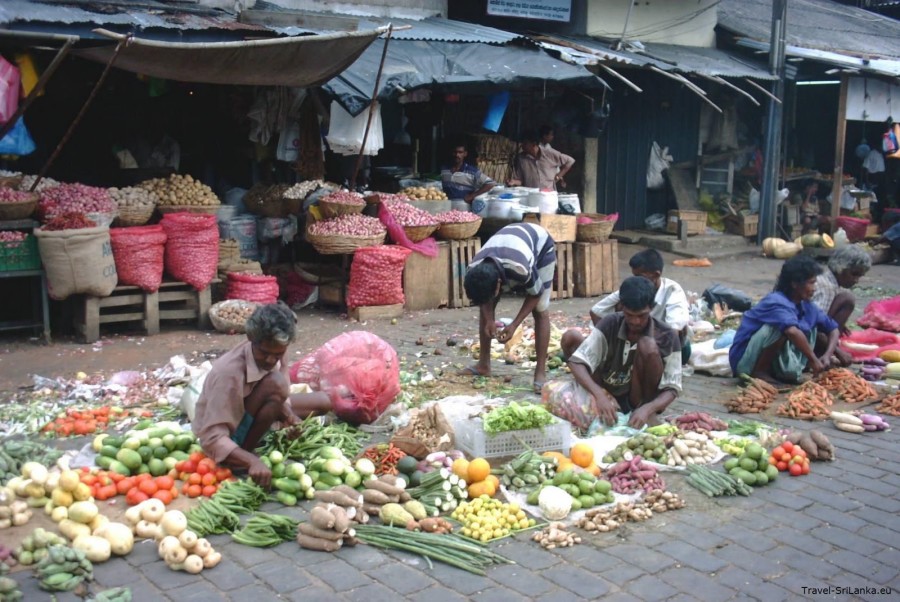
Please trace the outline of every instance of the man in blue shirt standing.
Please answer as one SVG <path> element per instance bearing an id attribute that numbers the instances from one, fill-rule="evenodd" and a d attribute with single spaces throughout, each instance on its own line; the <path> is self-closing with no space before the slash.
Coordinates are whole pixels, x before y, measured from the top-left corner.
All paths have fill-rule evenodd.
<path id="1" fill-rule="evenodd" d="M 495 182 L 475 166 L 466 162 L 468 152 L 464 144 L 454 145 L 453 156 L 453 164 L 449 167 L 445 167 L 442 171 L 442 189 L 450 200 L 463 200 L 471 205 L 474 198 L 489 191 L 495 186 Z"/>
<path id="2" fill-rule="evenodd" d="M 804 370 L 808 366 L 815 375 L 828 369 L 838 360 L 835 356 L 840 333 L 838 324 L 811 301 L 815 290 L 817 277 L 822 273 L 822 267 L 810 256 L 798 255 L 785 262 L 779 275 L 775 290 L 744 314 L 729 353 L 730 364 L 734 375 L 745 374 L 771 382 L 798 383 Z M 816 350 L 817 335 L 821 332 L 827 336 L 823 349 Z"/>

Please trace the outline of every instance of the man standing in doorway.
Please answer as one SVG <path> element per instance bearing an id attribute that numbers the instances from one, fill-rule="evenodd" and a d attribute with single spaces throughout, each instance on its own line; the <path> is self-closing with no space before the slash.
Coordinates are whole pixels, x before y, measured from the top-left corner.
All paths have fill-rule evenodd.
<path id="1" fill-rule="evenodd" d="M 539 136 L 532 132 L 523 136 L 522 145 L 522 151 L 515 158 L 513 168 L 513 176 L 507 183 L 511 186 L 522 186 L 547 190 L 556 190 L 558 184 L 561 188 L 566 188 L 565 176 L 571 169 L 575 162 L 574 158 L 559 152 L 551 147 L 541 147 Z"/>

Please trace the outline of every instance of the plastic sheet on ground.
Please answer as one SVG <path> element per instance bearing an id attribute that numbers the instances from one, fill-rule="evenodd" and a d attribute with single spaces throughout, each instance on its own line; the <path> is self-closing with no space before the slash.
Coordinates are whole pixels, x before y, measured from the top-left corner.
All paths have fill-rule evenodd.
<path id="1" fill-rule="evenodd" d="M 595 461 L 601 468 L 605 469 L 610 467 L 614 464 L 601 462 L 600 458 L 615 449 L 618 445 L 626 441 L 631 437 L 611 435 L 603 435 L 586 439 L 576 439 L 572 444 L 581 443 L 585 443 L 591 446 L 594 450 Z M 644 458 L 643 462 L 655 468 L 659 471 L 684 471 L 686 466 L 671 466 L 654 462 Z M 717 447 L 718 453 L 713 460 L 704 464 L 706 466 L 711 466 L 723 460 L 727 454 Z M 711 433 L 713 440 L 723 436 L 728 436 L 727 432 L 723 431 L 718 433 L 719 437 Z"/>
<path id="2" fill-rule="evenodd" d="M 626 495 L 613 492 L 614 501 L 610 503 L 579 510 L 572 512 L 565 518 L 556 522 L 560 522 L 567 525 L 573 524 L 586 515 L 587 511 L 602 508 L 611 508 L 618 503 L 623 502 L 636 501 L 643 497 L 643 492 L 639 492 Z M 514 492 L 510 491 L 501 485 L 500 490 L 502 495 L 507 502 L 517 504 L 522 510 L 540 520 L 548 520 L 543 516 L 539 506 L 526 503 L 527 493 Z"/>

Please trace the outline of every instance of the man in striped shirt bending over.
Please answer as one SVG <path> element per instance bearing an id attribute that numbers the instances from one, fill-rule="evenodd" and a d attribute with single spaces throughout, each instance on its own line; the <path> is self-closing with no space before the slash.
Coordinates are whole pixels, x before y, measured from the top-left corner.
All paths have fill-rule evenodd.
<path id="1" fill-rule="evenodd" d="M 550 333 L 550 321 L 547 313 L 556 264 L 555 242 L 546 230 L 534 224 L 516 223 L 503 228 L 490 238 L 468 266 L 464 282 L 466 294 L 474 304 L 479 306 L 479 359 L 477 364 L 464 370 L 463 374 L 488 376 L 491 372 L 491 339 L 506 343 L 530 312 L 533 316 L 535 324 L 536 365 L 534 379 L 534 391 L 539 394 L 546 379 L 546 365 Z M 518 313 L 510 324 L 499 329 L 495 320 L 495 309 L 502 291 L 524 292 L 526 297 Z"/>

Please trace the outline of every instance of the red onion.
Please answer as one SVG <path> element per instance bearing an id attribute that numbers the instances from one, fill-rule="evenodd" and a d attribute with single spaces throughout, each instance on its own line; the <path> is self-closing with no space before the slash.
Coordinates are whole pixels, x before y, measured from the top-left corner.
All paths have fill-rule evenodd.
<path id="1" fill-rule="evenodd" d="M 330 193 L 318 200 L 331 203 L 359 206 L 366 205 L 362 195 L 355 192 L 341 190 Z"/>
<path id="2" fill-rule="evenodd" d="M 7 243 L 20 243 L 24 241 L 27 235 L 25 232 L 17 231 L 0 231 L 0 242 Z M 8 248 L 12 248 L 18 245 L 9 244 L 11 245 L 4 245 Z"/>
<path id="3" fill-rule="evenodd" d="M 356 214 L 346 214 L 335 218 L 316 222 L 309 227 L 309 232 L 314 235 L 334 235 L 364 237 L 378 236 L 386 234 L 386 230 L 383 224 L 377 218 Z"/>
<path id="4" fill-rule="evenodd" d="M 436 214 L 435 218 L 442 223 L 464 223 L 473 222 L 482 219 L 476 214 L 471 212 L 455 210 L 452 210 Z"/>
<path id="5" fill-rule="evenodd" d="M 20 191 L 10 188 L 4 187 L 0 187 L 0 203 L 16 203 L 31 200 L 31 193 L 24 191 Z"/>
<path id="6" fill-rule="evenodd" d="M 64 184 L 42 191 L 39 206 L 39 213 L 45 220 L 65 213 L 93 213 L 114 214 L 117 210 L 117 206 L 110 196 L 106 189 L 77 184 Z"/>
<path id="7" fill-rule="evenodd" d="M 423 226 L 439 225 L 440 222 L 431 214 L 426 211 L 417 208 L 405 202 L 398 201 L 384 203 L 386 207 L 398 224 L 404 227 Z"/>

